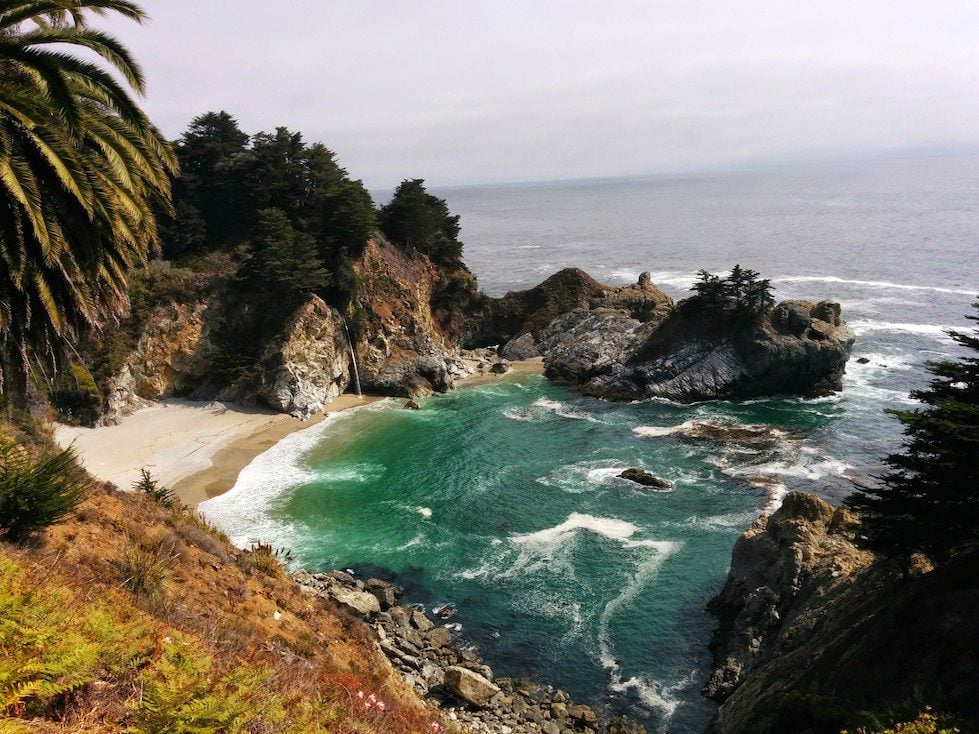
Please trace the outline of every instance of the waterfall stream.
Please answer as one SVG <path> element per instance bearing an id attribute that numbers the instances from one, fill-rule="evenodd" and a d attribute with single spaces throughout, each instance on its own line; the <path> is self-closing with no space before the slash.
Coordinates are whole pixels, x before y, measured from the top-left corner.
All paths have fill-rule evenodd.
<path id="1" fill-rule="evenodd" d="M 345 317 L 343 320 L 344 328 L 348 343 L 354 372 L 354 380 L 355 390 L 358 397 L 362 397 L 361 382 L 360 383 L 359 369 L 353 344 Z"/>

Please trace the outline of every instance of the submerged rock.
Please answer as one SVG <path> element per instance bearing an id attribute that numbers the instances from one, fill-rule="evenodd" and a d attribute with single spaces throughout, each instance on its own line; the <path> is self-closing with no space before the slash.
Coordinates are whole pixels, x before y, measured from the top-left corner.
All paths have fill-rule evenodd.
<path id="1" fill-rule="evenodd" d="M 633 482 L 642 486 L 660 489 L 671 489 L 673 485 L 669 482 L 639 468 L 630 468 L 617 475 L 620 478 Z"/>

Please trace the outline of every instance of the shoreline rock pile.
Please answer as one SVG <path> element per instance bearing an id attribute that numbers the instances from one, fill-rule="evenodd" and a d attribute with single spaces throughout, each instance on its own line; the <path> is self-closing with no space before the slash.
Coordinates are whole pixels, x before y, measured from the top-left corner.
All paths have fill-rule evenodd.
<path id="1" fill-rule="evenodd" d="M 458 645 L 450 629 L 441 618 L 430 618 L 420 606 L 401 604 L 401 590 L 393 584 L 377 579 L 360 580 L 348 572 L 311 573 L 300 570 L 291 574 L 304 591 L 340 604 L 364 622 L 373 631 L 380 649 L 421 698 L 442 712 L 445 720 L 466 727 L 464 731 L 506 734 L 645 734 L 645 728 L 622 718 L 603 724 L 593 708 L 572 702 L 564 691 L 526 680 L 494 677 L 492 669 L 484 663 L 473 649 Z"/>

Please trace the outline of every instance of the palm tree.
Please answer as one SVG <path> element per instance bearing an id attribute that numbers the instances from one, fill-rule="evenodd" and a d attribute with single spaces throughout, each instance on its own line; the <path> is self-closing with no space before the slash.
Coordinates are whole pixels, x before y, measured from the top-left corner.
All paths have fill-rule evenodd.
<path id="1" fill-rule="evenodd" d="M 32 369 L 57 370 L 71 344 L 84 330 L 101 325 L 127 306 L 127 274 L 158 246 L 153 206 L 169 211 L 170 177 L 176 173 L 176 160 L 169 144 L 136 104 L 131 94 L 143 94 L 144 75 L 125 47 L 111 36 L 88 26 L 89 17 L 117 14 L 141 23 L 146 18 L 141 8 L 129 0 L 0 0 L 0 347 L 0 390 L 15 395 Z"/>

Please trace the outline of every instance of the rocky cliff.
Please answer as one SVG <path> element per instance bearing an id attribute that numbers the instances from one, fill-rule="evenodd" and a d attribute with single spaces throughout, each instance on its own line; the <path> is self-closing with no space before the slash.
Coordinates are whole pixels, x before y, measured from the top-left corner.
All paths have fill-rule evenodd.
<path id="1" fill-rule="evenodd" d="M 720 620 L 712 645 L 715 663 L 704 693 L 722 703 L 713 730 L 723 734 L 839 730 L 853 712 L 905 705 L 945 707 L 967 716 L 979 716 L 979 627 L 975 623 L 975 609 L 979 609 L 978 556 L 963 557 L 937 570 L 921 558 L 908 571 L 859 549 L 853 542 L 859 530 L 859 519 L 846 509 L 835 509 L 812 494 L 791 493 L 777 512 L 758 519 L 736 544 L 726 585 L 708 607 Z"/>
<path id="2" fill-rule="evenodd" d="M 616 400 L 630 400 L 658 397 L 684 402 L 718 399 L 744 399 L 763 395 L 790 394 L 812 397 L 839 390 L 855 335 L 841 319 L 839 304 L 828 302 L 785 301 L 769 312 L 756 316 L 739 315 L 721 308 L 706 307 L 693 298 L 676 304 L 662 302 L 654 307 L 638 308 L 626 299 L 620 309 L 615 298 L 595 301 L 589 310 L 570 312 L 552 322 L 542 333 L 538 345 L 544 357 L 547 377 L 578 386 L 583 393 Z"/>
<path id="3" fill-rule="evenodd" d="M 152 401 L 171 396 L 227 400 L 247 404 L 262 404 L 302 419 L 319 412 L 351 385 L 354 364 L 350 354 L 352 343 L 364 389 L 378 394 L 415 397 L 449 389 L 459 379 L 495 362 L 495 354 L 459 350 L 456 339 L 464 327 L 459 310 L 450 306 L 460 300 L 476 308 L 481 301 L 473 276 L 463 267 L 435 267 L 425 255 L 401 251 L 380 238 L 370 241 L 354 267 L 359 283 L 356 299 L 344 314 L 315 295 L 268 302 L 269 294 L 236 289 L 233 278 L 213 278 L 182 302 L 164 298 L 145 315 L 137 340 L 103 387 L 106 405 L 102 421 L 110 423 Z"/>
<path id="4" fill-rule="evenodd" d="M 463 354 L 454 338 L 460 328 L 458 311 L 444 308 L 442 301 L 452 301 L 453 292 L 470 299 L 476 299 L 475 278 L 461 265 L 455 268 L 437 268 L 422 253 L 401 251 L 380 239 L 370 241 L 355 266 L 360 283 L 354 309 L 358 317 L 356 329 L 356 351 L 364 389 L 387 395 L 417 397 L 447 390 L 460 378 L 472 373 L 481 357 L 485 364 L 492 359 L 489 355 Z"/>

